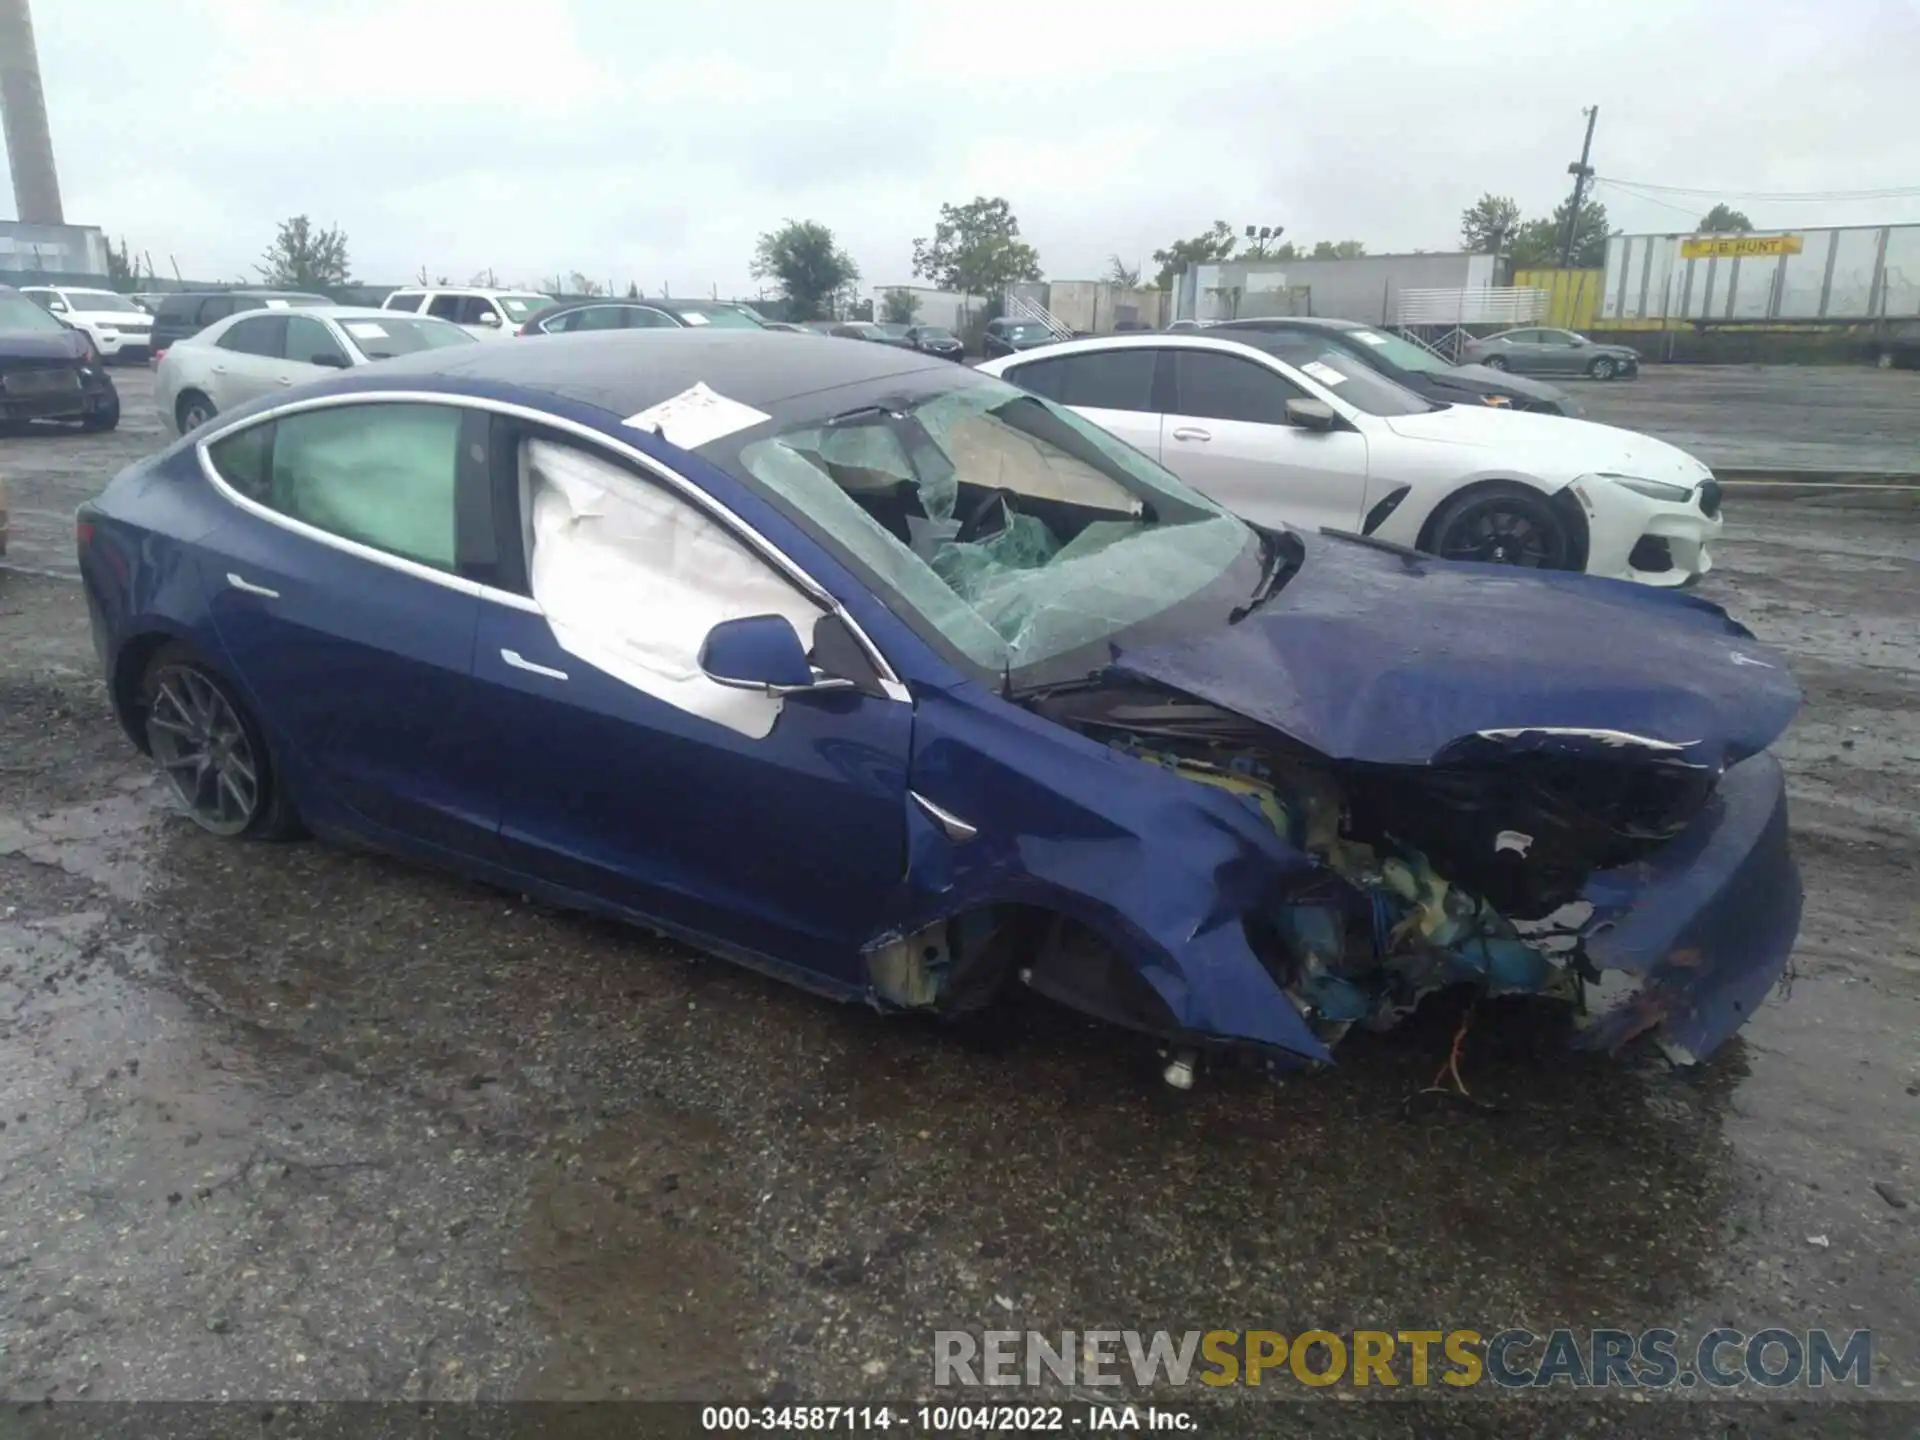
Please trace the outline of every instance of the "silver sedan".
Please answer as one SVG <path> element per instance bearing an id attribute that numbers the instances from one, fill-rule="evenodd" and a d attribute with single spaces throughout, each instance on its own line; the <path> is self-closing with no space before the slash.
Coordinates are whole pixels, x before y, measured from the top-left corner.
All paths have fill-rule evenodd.
<path id="1" fill-rule="evenodd" d="M 183 435 L 217 415 L 259 397 L 324 377 L 330 373 L 421 350 L 480 343 L 459 325 L 432 317 L 361 307 L 332 306 L 272 307 L 238 313 L 170 346 L 156 368 L 155 402 L 165 424 Z"/>

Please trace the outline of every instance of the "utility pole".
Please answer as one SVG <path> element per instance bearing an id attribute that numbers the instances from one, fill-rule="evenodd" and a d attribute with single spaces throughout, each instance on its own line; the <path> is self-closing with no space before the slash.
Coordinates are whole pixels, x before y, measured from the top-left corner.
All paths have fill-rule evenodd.
<path id="1" fill-rule="evenodd" d="M 1568 172 L 1575 177 L 1569 212 L 1562 242 L 1560 268 L 1570 268 L 1585 185 L 1595 172 L 1588 163 L 1598 109 L 1596 105 L 1585 109 L 1587 122 L 1582 151 L 1579 161 L 1568 166 Z"/>

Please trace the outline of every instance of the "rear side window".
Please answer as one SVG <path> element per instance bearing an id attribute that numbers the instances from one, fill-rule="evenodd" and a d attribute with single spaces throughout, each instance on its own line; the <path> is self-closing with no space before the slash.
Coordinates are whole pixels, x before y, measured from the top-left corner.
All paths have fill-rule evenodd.
<path id="1" fill-rule="evenodd" d="M 257 315 L 238 320 L 223 333 L 216 342 L 217 347 L 236 353 L 273 358 L 283 357 L 287 318 L 280 315 Z"/>
<path id="2" fill-rule="evenodd" d="M 1275 426 L 1287 424 L 1287 401 L 1307 395 L 1278 374 L 1249 359 L 1200 350 L 1179 350 L 1173 355 L 1177 413 L 1188 416 Z"/>
<path id="3" fill-rule="evenodd" d="M 294 362 L 313 365 L 331 362 L 343 368 L 348 364 L 346 355 L 329 329 L 313 317 L 290 315 L 285 318 L 285 358 Z M 241 326 L 252 322 L 242 320 Z"/>
<path id="4" fill-rule="evenodd" d="M 621 308 L 610 306 L 591 306 L 559 315 L 545 327 L 551 332 L 564 333 L 625 328 Z"/>
<path id="5" fill-rule="evenodd" d="M 240 309 L 255 308 L 250 305 L 237 303 L 234 297 L 224 295 L 207 297 L 200 302 L 196 317 L 197 322 L 203 327 L 233 314 Z"/>
<path id="6" fill-rule="evenodd" d="M 299 413 L 225 437 L 209 448 L 209 458 L 224 481 L 251 500 L 328 533 L 449 573 L 457 572 L 457 499 L 463 413 L 455 407 L 417 404 L 347 405 Z"/>
<path id="7" fill-rule="evenodd" d="M 1157 351 L 1138 349 L 1059 357 L 1012 368 L 1005 378 L 1060 404 L 1076 407 L 1148 413 L 1153 411 L 1153 383 Z"/>
<path id="8" fill-rule="evenodd" d="M 389 310 L 398 310 L 413 313 L 418 312 L 424 296 L 418 293 L 409 294 L 403 293 L 395 293 L 387 297 L 382 307 Z"/>

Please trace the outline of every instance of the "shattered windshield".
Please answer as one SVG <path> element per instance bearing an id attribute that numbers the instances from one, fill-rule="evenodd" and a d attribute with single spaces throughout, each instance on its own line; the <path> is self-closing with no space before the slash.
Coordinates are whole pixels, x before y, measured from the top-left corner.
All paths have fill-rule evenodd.
<path id="1" fill-rule="evenodd" d="M 1175 610 L 1216 587 L 1242 604 L 1261 576 L 1261 546 L 1255 532 L 1141 455 L 1072 413 L 993 378 L 972 374 L 944 385 L 914 376 L 919 391 L 787 424 L 778 434 L 742 447 L 733 466 L 819 527 L 879 583 L 883 599 L 933 629 L 951 647 L 985 671 L 1011 673 L 1056 660 Z"/>

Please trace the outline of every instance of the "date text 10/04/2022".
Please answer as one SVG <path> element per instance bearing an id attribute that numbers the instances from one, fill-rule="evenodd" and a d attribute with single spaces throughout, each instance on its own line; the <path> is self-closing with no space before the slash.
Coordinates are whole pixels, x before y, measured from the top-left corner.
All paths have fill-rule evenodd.
<path id="1" fill-rule="evenodd" d="M 1199 1428 L 1195 1416 L 1188 1411 L 1156 1406 L 1082 1403 L 1068 1406 L 1046 1404 L 1035 1405 L 943 1404 L 911 1407 L 800 1405 L 703 1407 L 700 1418 L 703 1431 L 744 1432 L 784 1430 L 820 1432 L 888 1431 L 895 1427 L 937 1434 L 980 1431 L 1003 1432 L 1113 1434 L 1128 1432 L 1193 1433 Z"/>

